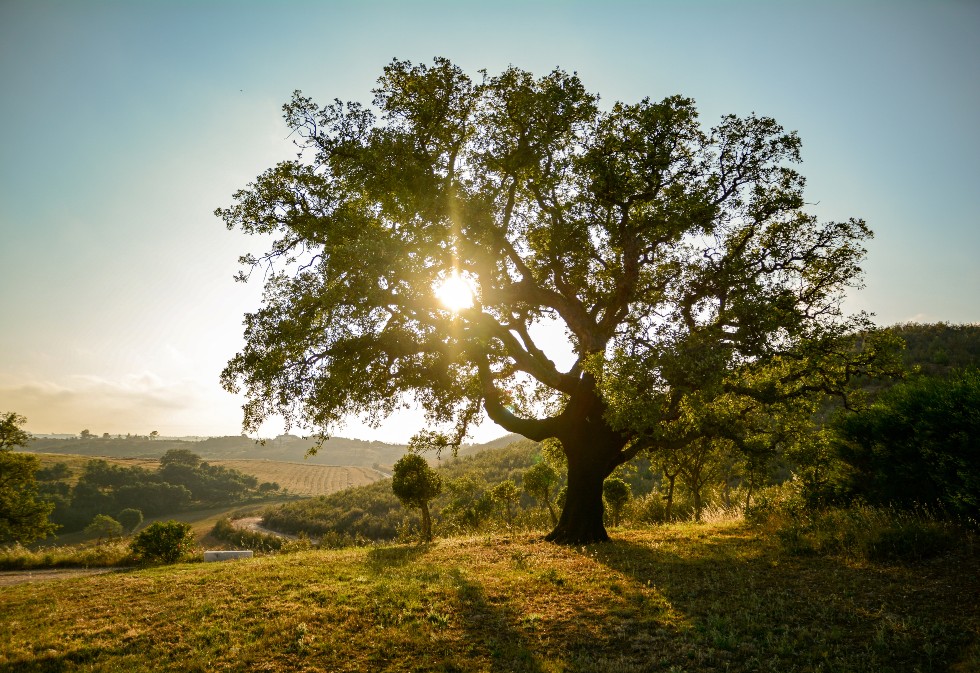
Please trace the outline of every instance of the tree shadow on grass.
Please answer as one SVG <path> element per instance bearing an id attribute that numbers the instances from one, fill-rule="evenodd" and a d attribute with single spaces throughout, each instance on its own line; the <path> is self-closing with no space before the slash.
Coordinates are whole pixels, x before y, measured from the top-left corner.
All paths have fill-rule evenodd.
<path id="1" fill-rule="evenodd" d="M 458 607 L 463 627 L 476 651 L 484 649 L 491 660 L 492 670 L 509 671 L 516 673 L 539 673 L 543 670 L 533 653 L 532 645 L 525 634 L 514 625 L 520 618 L 505 605 L 495 603 L 489 598 L 481 585 L 468 579 L 458 569 L 451 572 L 451 577 L 457 589 L 459 603 Z"/>
<path id="2" fill-rule="evenodd" d="M 965 655 L 980 620 L 969 596 L 980 584 L 974 576 L 966 599 L 952 588 L 953 568 L 946 568 L 949 579 L 922 586 L 922 572 L 914 569 L 854 564 L 832 557 L 792 556 L 751 536 L 732 534 L 687 541 L 682 545 L 648 545 L 625 539 L 584 547 L 583 553 L 623 577 L 631 587 L 635 603 L 657 594 L 668 602 L 672 611 L 687 623 L 683 636 L 704 667 L 721 667 L 737 661 L 743 670 L 777 670 L 819 664 L 829 668 L 880 670 L 945 670 Z"/>
<path id="3" fill-rule="evenodd" d="M 95 668 L 99 662 L 111 662 L 115 665 L 119 665 L 118 658 L 128 655 L 132 656 L 131 665 L 138 665 L 138 652 L 135 648 L 128 646 L 109 648 L 97 646 L 85 646 L 66 652 L 58 652 L 52 651 L 42 652 L 27 658 L 0 663 L 0 673 L 58 673 L 68 670 L 84 670 L 90 667 Z"/>
<path id="4" fill-rule="evenodd" d="M 374 573 L 381 573 L 393 568 L 403 567 L 413 562 L 428 552 L 433 546 L 429 543 L 410 545 L 401 545 L 385 547 L 375 547 L 370 549 L 367 554 L 367 565 Z"/>
<path id="5" fill-rule="evenodd" d="M 424 557 L 432 548 L 432 544 L 416 544 L 372 548 L 367 554 L 366 565 L 376 575 L 397 577 L 407 572 L 416 578 L 427 573 L 436 581 L 451 587 L 455 594 L 452 612 L 430 611 L 428 619 L 444 628 L 455 622 L 465 632 L 466 654 L 461 654 L 460 661 L 447 660 L 443 662 L 446 671 L 472 670 L 467 665 L 473 661 L 490 661 L 492 671 L 511 671 L 517 673 L 539 673 L 543 670 L 533 654 L 532 644 L 518 625 L 520 616 L 507 606 L 490 598 L 480 583 L 467 578 L 461 569 L 454 569 L 445 574 L 440 570 L 424 565 Z"/>

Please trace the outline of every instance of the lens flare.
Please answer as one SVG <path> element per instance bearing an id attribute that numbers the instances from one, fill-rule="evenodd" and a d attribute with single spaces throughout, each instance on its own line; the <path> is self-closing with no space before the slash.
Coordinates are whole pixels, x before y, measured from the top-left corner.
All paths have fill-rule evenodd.
<path id="1" fill-rule="evenodd" d="M 457 272 L 453 272 L 450 276 L 445 279 L 436 289 L 435 293 L 440 302 L 449 310 L 455 312 L 461 311 L 472 307 L 474 303 L 473 293 L 471 285 L 463 278 Z"/>

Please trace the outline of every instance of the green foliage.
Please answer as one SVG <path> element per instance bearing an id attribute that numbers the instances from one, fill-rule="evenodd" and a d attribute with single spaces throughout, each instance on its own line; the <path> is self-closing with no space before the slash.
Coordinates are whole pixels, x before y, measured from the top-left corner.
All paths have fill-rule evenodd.
<path id="1" fill-rule="evenodd" d="M 277 490 L 267 486 L 261 489 L 256 478 L 236 470 L 209 464 L 201 460 L 199 456 L 185 449 L 173 449 L 166 452 L 158 470 L 152 471 L 133 466 L 125 467 L 102 460 L 91 460 L 86 463 L 76 484 L 70 488 L 63 483 L 44 484 L 44 495 L 55 507 L 52 519 L 69 531 L 81 530 L 96 514 L 113 514 L 126 509 L 140 510 L 145 516 L 156 517 L 180 511 L 194 504 L 201 505 L 230 504 L 244 502 L 254 497 L 264 497 Z"/>
<path id="2" fill-rule="evenodd" d="M 861 412 L 839 417 L 835 427 L 840 455 L 854 470 L 852 485 L 854 491 L 872 503 L 912 506 L 916 504 L 940 505 L 953 515 L 976 519 L 980 518 L 980 383 L 980 369 L 953 373 L 947 378 L 916 378 L 885 391 L 871 407 Z"/>
<path id="3" fill-rule="evenodd" d="M 123 525 L 112 517 L 100 514 L 94 517 L 90 524 L 86 527 L 84 532 L 89 535 L 97 537 L 99 545 L 105 540 L 117 539 L 123 536 Z"/>
<path id="4" fill-rule="evenodd" d="M 567 497 L 583 522 L 564 521 L 550 539 L 574 544 L 603 539 L 599 484 L 619 465 L 646 449 L 721 437 L 740 449 L 758 445 L 771 417 L 796 414 L 823 394 L 842 394 L 853 378 L 878 373 L 889 352 L 866 316 L 847 318 L 840 311 L 845 290 L 858 284 L 869 230 L 862 220 L 822 223 L 804 211 L 803 178 L 791 165 L 800 161 L 800 139 L 767 117 L 726 115 L 711 129 L 702 128 L 694 101 L 680 96 L 601 106 L 576 75 L 557 69 L 539 78 L 513 67 L 475 82 L 453 63 L 438 57 L 431 66 L 395 60 L 383 70 L 371 107 L 337 101 L 322 107 L 297 91 L 284 108 L 286 123 L 302 148 L 299 156 L 268 169 L 216 213 L 229 227 L 272 239 L 267 254 L 243 256 L 242 281 L 257 269 L 277 268 L 266 277 L 262 307 L 245 317 L 245 345 L 222 372 L 223 386 L 246 394 L 244 426 L 255 430 L 270 414 L 325 433 L 347 414 L 389 415 L 407 394 L 416 397 L 432 421 L 454 426 L 452 433 L 430 432 L 418 439 L 425 447 L 454 448 L 481 409 L 503 428 L 538 441 L 556 439 L 576 476 Z M 566 328 L 577 362 L 563 372 L 532 339 L 535 324 L 551 318 Z M 454 276 L 473 285 L 474 306 L 454 309 L 439 302 L 433 289 Z"/>
<path id="5" fill-rule="evenodd" d="M 603 484 L 603 497 L 610 510 L 612 516 L 613 526 L 619 526 L 621 513 L 632 498 L 632 492 L 629 485 L 623 480 L 617 477 L 610 477 L 605 480 Z"/>
<path id="6" fill-rule="evenodd" d="M 403 517 L 402 507 L 392 491 L 390 482 L 384 480 L 367 486 L 340 491 L 332 494 L 279 505 L 265 511 L 262 516 L 267 526 L 275 530 L 297 534 L 303 533 L 316 538 L 332 537 L 353 541 L 361 539 L 376 540 L 393 540 L 398 536 Z"/>
<path id="7" fill-rule="evenodd" d="M 214 537 L 237 546 L 256 551 L 280 551 L 288 543 L 287 539 L 280 537 L 234 527 L 229 518 L 223 517 L 216 522 L 211 532 Z"/>
<path id="8" fill-rule="evenodd" d="M 0 547 L 0 569 L 7 570 L 65 568 L 96 568 L 131 565 L 133 561 L 132 552 L 127 543 L 121 540 L 111 540 L 96 544 L 86 544 L 33 547 L 29 548 L 19 544 Z"/>
<path id="9" fill-rule="evenodd" d="M 160 463 L 161 469 L 171 466 L 180 466 L 189 468 L 193 470 L 199 467 L 202 462 L 200 456 L 187 449 L 172 449 L 165 452 L 160 459 Z"/>
<path id="10" fill-rule="evenodd" d="M 409 453 L 402 457 L 394 466 L 392 482 L 392 491 L 406 507 L 423 507 L 440 493 L 442 489 L 442 480 L 421 455 Z"/>
<path id="11" fill-rule="evenodd" d="M 34 476 L 39 464 L 37 458 L 31 455 L 14 453 L 8 450 L 0 450 L 0 545 L 16 542 L 25 543 L 46 537 L 57 529 L 57 525 L 49 521 L 48 517 L 54 508 L 52 504 L 39 498 L 37 486 Z"/>
<path id="12" fill-rule="evenodd" d="M 420 510 L 423 518 L 422 535 L 424 540 L 432 540 L 432 529 L 429 508 L 429 502 L 442 492 L 442 481 L 439 475 L 431 468 L 423 457 L 414 453 L 409 453 L 397 461 L 393 467 L 392 490 L 396 497 L 407 507 L 414 507 Z"/>
<path id="13" fill-rule="evenodd" d="M 887 329 L 905 342 L 903 361 L 910 370 L 918 369 L 921 373 L 930 376 L 945 376 L 956 370 L 980 368 L 980 325 L 974 324 L 955 325 L 942 323 L 922 324 L 908 323 L 893 326 Z"/>
<path id="14" fill-rule="evenodd" d="M 514 481 L 510 480 L 506 480 L 497 484 L 490 490 L 489 494 L 491 499 L 497 506 L 503 510 L 508 525 L 512 525 L 514 517 L 514 509 L 518 506 L 520 498 L 520 491 Z"/>
<path id="15" fill-rule="evenodd" d="M 494 505 L 493 500 L 489 492 L 490 487 L 488 483 L 481 478 L 473 475 L 465 475 L 448 482 L 447 489 L 448 497 L 441 511 L 441 516 L 451 532 L 458 533 L 474 533 L 479 531 L 492 514 Z"/>
<path id="16" fill-rule="evenodd" d="M 560 482 L 560 477 L 556 470 L 546 461 L 541 461 L 528 469 L 523 476 L 523 486 L 526 492 L 537 501 L 541 507 L 548 509 L 552 525 L 557 525 L 557 518 L 552 501 L 552 494 L 557 488 Z"/>
<path id="17" fill-rule="evenodd" d="M 46 537 L 57 529 L 57 525 L 50 522 L 48 518 L 55 505 L 39 498 L 36 477 L 40 464 L 35 456 L 14 452 L 14 448 L 26 446 L 31 436 L 21 428 L 27 422 L 24 417 L 12 412 L 0 413 L 0 546 L 15 543 L 27 543 Z"/>
<path id="18" fill-rule="evenodd" d="M 71 471 L 66 463 L 60 462 L 49 466 L 40 468 L 36 473 L 36 477 L 38 481 L 50 481 L 52 482 L 64 480 L 70 477 Z"/>
<path id="19" fill-rule="evenodd" d="M 393 540 L 398 538 L 405 525 L 405 515 L 388 481 L 382 481 L 366 486 L 349 489 L 328 495 L 280 505 L 265 511 L 263 516 L 268 526 L 276 530 L 298 534 L 305 533 L 311 537 L 352 541 L 361 540 Z M 473 533 L 488 527 L 494 514 L 493 503 L 488 493 L 492 483 L 510 480 L 520 483 L 525 470 L 541 460 L 539 444 L 522 439 L 504 447 L 461 457 L 451 457 L 435 470 L 444 481 L 444 491 L 430 503 L 435 527 L 446 534 Z M 416 520 L 413 513 L 408 521 L 412 526 Z M 522 522 L 521 516 L 515 516 L 515 523 Z"/>
<path id="20" fill-rule="evenodd" d="M 14 412 L 2 412 L 0 415 L 0 451 L 9 451 L 19 447 L 26 447 L 31 442 L 32 436 L 23 427 L 26 423 L 26 418 Z"/>
<path id="21" fill-rule="evenodd" d="M 126 532 L 131 533 L 142 523 L 144 518 L 143 513 L 140 509 L 132 508 L 126 508 L 119 512 L 116 518 Z"/>
<path id="22" fill-rule="evenodd" d="M 154 522 L 144 529 L 130 542 L 130 548 L 137 561 L 144 563 L 161 563 L 168 564 L 175 563 L 189 553 L 193 546 L 193 538 L 190 524 L 171 520 L 166 522 Z"/>

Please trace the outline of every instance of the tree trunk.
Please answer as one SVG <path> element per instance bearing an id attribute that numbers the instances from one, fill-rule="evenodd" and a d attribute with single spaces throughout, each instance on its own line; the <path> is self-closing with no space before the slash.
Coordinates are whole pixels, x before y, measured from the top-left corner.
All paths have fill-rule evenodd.
<path id="1" fill-rule="evenodd" d="M 609 538 L 603 523 L 604 507 L 602 495 L 602 486 L 605 479 L 611 471 L 605 473 L 586 469 L 578 463 L 569 461 L 566 500 L 556 527 L 546 536 L 546 540 L 562 544 L 573 545 L 607 541 Z"/>
<path id="2" fill-rule="evenodd" d="M 750 471 L 744 510 L 743 515 L 748 514 L 751 502 L 751 498 L 753 490 L 754 482 L 753 475 Z"/>
<path id="3" fill-rule="evenodd" d="M 558 516 L 556 515 L 554 507 L 550 500 L 550 498 L 546 498 L 547 509 L 548 509 L 552 526 L 557 526 L 558 522 Z"/>
<path id="4" fill-rule="evenodd" d="M 572 545 L 587 544 L 609 540 L 603 521 L 604 510 L 603 493 L 603 483 L 618 465 L 621 448 L 618 438 L 606 427 L 595 429 L 587 426 L 577 433 L 572 433 L 561 439 L 568 461 L 568 479 L 565 503 L 557 524 L 545 539 L 556 543 Z"/>
<path id="5" fill-rule="evenodd" d="M 604 507 L 602 493 L 604 480 L 625 460 L 623 450 L 630 437 L 612 429 L 604 418 L 606 406 L 598 392 L 595 378 L 586 373 L 582 374 L 575 390 L 570 391 L 567 405 L 559 415 L 545 419 L 526 419 L 518 417 L 503 405 L 500 394 L 493 385 L 493 376 L 486 360 L 478 366 L 484 389 L 484 408 L 490 418 L 506 429 L 538 442 L 554 437 L 560 441 L 568 463 L 568 477 L 565 503 L 557 523 L 545 539 L 554 543 L 574 545 L 605 541 L 609 539 L 603 523 Z"/>
<path id="6" fill-rule="evenodd" d="M 421 508 L 422 520 L 422 533 L 423 541 L 428 542 L 432 541 L 432 535 L 431 518 L 427 502 L 422 504 Z"/>
<path id="7" fill-rule="evenodd" d="M 669 483 L 668 491 L 666 497 L 665 522 L 669 523 L 672 519 L 672 513 L 673 499 L 677 474 L 677 473 L 667 475 Z"/>

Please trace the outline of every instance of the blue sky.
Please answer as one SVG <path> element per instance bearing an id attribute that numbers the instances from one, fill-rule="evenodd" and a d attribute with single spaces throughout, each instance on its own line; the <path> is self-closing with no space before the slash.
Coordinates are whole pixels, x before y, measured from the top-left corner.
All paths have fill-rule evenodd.
<path id="1" fill-rule="evenodd" d="M 241 344 L 241 317 L 259 304 L 259 287 L 233 283 L 238 256 L 257 244 L 227 230 L 211 213 L 264 169 L 292 154 L 279 108 L 296 88 L 324 103 L 334 97 L 369 102 L 374 81 L 392 57 L 426 62 L 436 55 L 448 57 L 473 75 L 482 67 L 494 73 L 511 64 L 542 74 L 557 66 L 574 72 L 608 104 L 679 93 L 695 98 L 706 126 L 726 113 L 769 115 L 802 137 L 809 209 L 823 219 L 865 218 L 875 232 L 865 267 L 867 288 L 847 299 L 848 310 L 874 312 L 878 322 L 980 322 L 980 127 L 980 3 L 963 1 L 877 2 L 378 2 L 3 1 L 0 11 L 0 409 L 24 413 L 33 432 L 159 433 L 166 435 L 237 434 L 241 401 L 219 389 L 217 374 Z M 419 419 L 409 413 L 376 430 L 353 423 L 340 434 L 402 442 L 418 429 Z M 477 440 L 501 434 L 487 423 Z"/>

